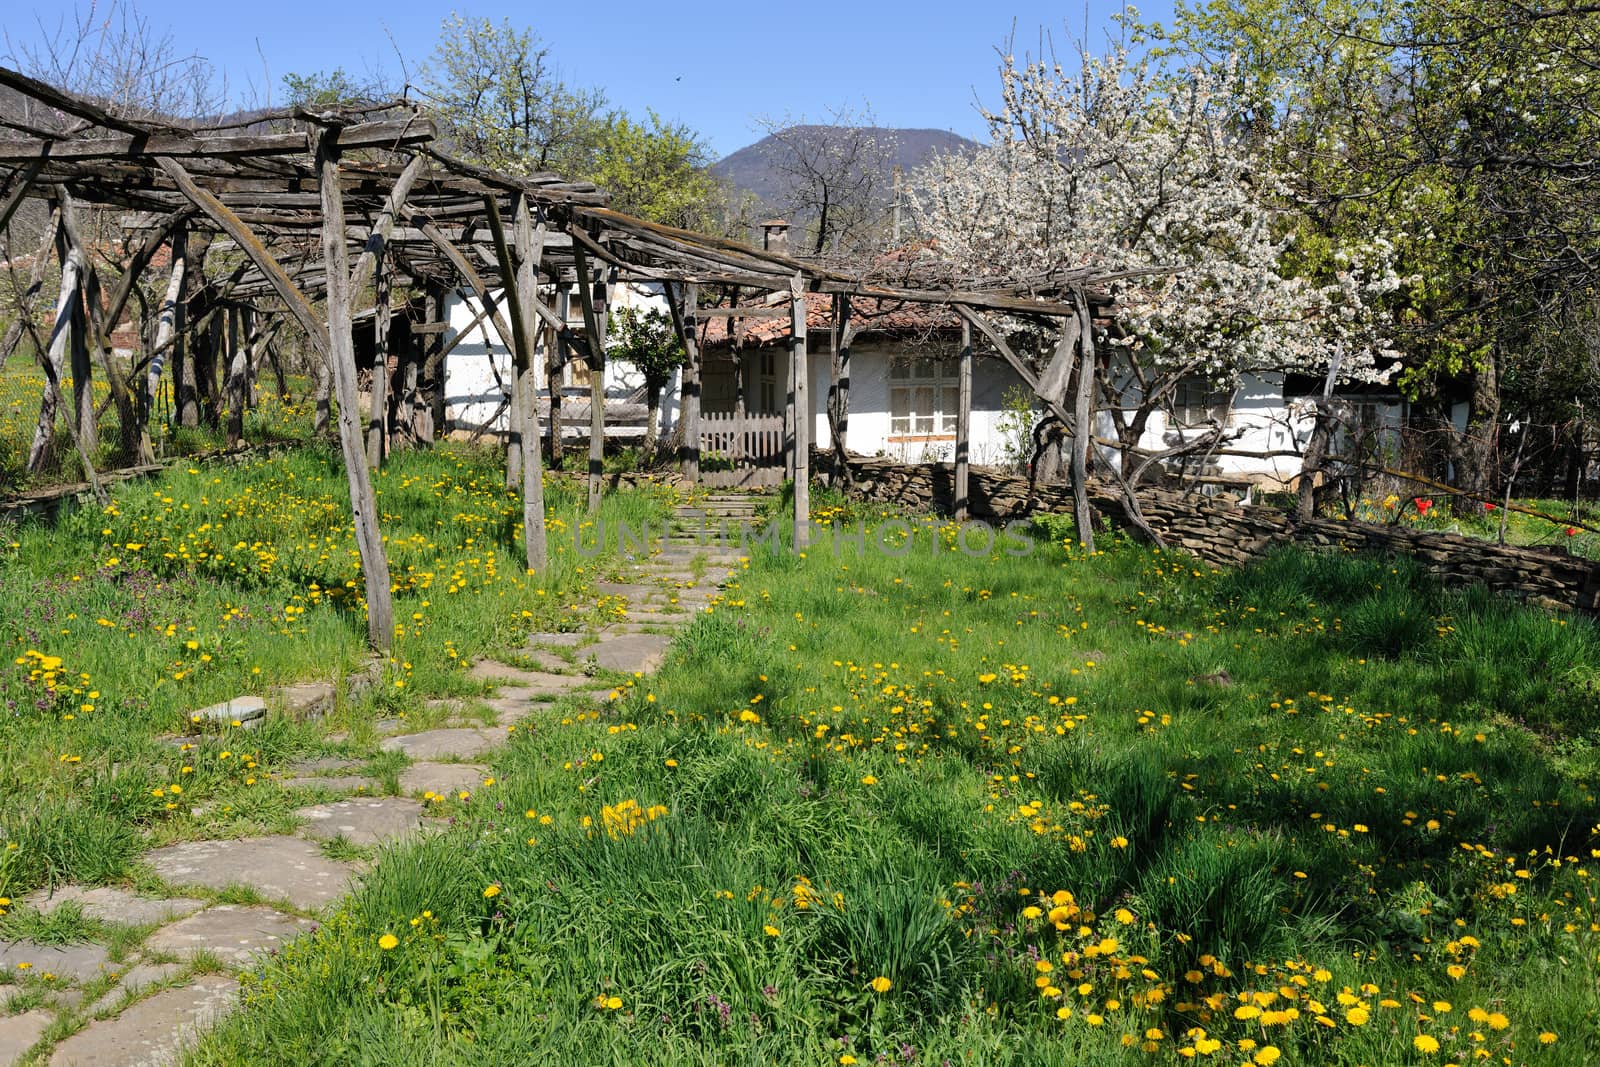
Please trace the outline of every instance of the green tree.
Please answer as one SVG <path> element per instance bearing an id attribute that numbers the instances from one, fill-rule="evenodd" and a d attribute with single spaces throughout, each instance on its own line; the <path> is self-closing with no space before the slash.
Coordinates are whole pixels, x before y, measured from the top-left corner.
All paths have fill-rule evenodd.
<path id="1" fill-rule="evenodd" d="M 675 370 L 684 365 L 687 357 L 669 316 L 662 310 L 622 307 L 611 313 L 606 349 L 609 358 L 628 363 L 638 368 L 646 381 L 647 419 L 644 449 L 647 457 L 654 457 L 657 445 L 661 392 Z"/>
<path id="2" fill-rule="evenodd" d="M 613 116 L 602 136 L 588 177 L 611 194 L 613 208 L 668 225 L 692 229 L 704 228 L 718 188 L 708 169 L 710 161 L 705 145 L 688 126 L 666 122 L 651 109 L 644 124 L 622 115 Z"/>

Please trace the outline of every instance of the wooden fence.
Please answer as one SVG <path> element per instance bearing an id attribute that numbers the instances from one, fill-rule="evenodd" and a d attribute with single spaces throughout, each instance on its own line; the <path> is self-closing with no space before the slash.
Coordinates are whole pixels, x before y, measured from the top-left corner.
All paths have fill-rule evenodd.
<path id="1" fill-rule="evenodd" d="M 785 475 L 783 416 L 703 412 L 700 418 L 701 484 L 720 488 L 754 488 L 780 485 Z"/>

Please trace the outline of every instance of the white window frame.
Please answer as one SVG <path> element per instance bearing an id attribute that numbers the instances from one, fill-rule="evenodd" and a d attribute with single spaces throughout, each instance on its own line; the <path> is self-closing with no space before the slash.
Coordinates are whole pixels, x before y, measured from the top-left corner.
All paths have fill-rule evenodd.
<path id="1" fill-rule="evenodd" d="M 951 358 L 891 359 L 889 376 L 890 436 L 896 439 L 909 439 L 951 437 L 956 433 L 958 387 L 958 360 Z"/>

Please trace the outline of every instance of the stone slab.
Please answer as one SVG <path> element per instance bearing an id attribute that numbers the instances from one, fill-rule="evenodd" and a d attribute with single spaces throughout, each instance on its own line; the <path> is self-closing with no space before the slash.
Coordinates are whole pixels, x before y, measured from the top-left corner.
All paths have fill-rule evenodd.
<path id="1" fill-rule="evenodd" d="M 602 595 L 626 597 L 630 600 L 645 599 L 660 593 L 660 587 L 652 584 L 643 584 L 603 581 L 599 581 L 595 583 L 595 590 Z"/>
<path id="2" fill-rule="evenodd" d="M 476 728 L 442 728 L 417 733 L 396 735 L 385 739 L 381 744 L 383 751 L 399 751 L 414 759 L 469 758 L 480 755 L 502 744 L 506 738 L 502 731 Z"/>
<path id="3" fill-rule="evenodd" d="M 229 725 L 236 721 L 248 728 L 255 722 L 265 718 L 267 711 L 265 701 L 257 696 L 248 695 L 238 697 L 192 712 L 189 719 L 196 722 Z"/>
<path id="4" fill-rule="evenodd" d="M 145 951 L 188 958 L 202 952 L 210 952 L 229 964 L 242 966 L 261 953 L 278 949 L 315 925 L 309 920 L 294 917 L 264 906 L 216 905 L 156 931 L 144 944 Z"/>
<path id="5" fill-rule="evenodd" d="M 564 647 L 569 648 L 582 644 L 588 635 L 580 631 L 572 632 L 542 632 L 531 634 L 528 640 L 529 645 L 553 647 Z"/>
<path id="6" fill-rule="evenodd" d="M 305 831 L 312 836 L 326 840 L 341 838 L 355 845 L 368 845 L 388 841 L 415 833 L 422 826 L 422 806 L 415 801 L 394 797 L 374 797 L 353 799 L 309 806 L 296 811 L 296 815 L 306 821 Z"/>
<path id="7" fill-rule="evenodd" d="M 95 1022 L 60 1043 L 49 1061 L 50 1067 L 165 1067 L 178 1062 L 181 1052 L 198 1030 L 212 1024 L 233 1005 L 239 984 L 234 979 L 207 975 L 184 987 L 167 990 L 128 1008 L 115 1018 Z"/>
<path id="8" fill-rule="evenodd" d="M 605 669 L 631 673 L 639 672 L 648 673 L 658 669 L 673 638 L 667 635 L 645 634 L 632 634 L 609 637 L 593 647 L 592 652 L 597 664 Z"/>
<path id="9" fill-rule="evenodd" d="M 58 979 L 75 982 L 89 981 L 103 971 L 114 969 L 109 963 L 109 955 L 106 946 L 91 943 L 61 946 L 42 945 L 26 940 L 0 944 L 0 971 L 8 972 L 14 976 L 54 974 Z"/>
<path id="10" fill-rule="evenodd" d="M 220 890 L 237 885 L 253 888 L 267 898 L 288 900 L 293 906 L 313 911 L 340 896 L 347 890 L 354 866 L 327 858 L 316 844 L 289 835 L 220 841 L 185 842 L 148 852 L 144 858 L 161 878 L 174 885 L 198 885 Z"/>
<path id="11" fill-rule="evenodd" d="M 281 780 L 281 785 L 287 789 L 320 789 L 338 792 L 376 791 L 382 784 L 375 779 L 357 775 L 329 776 L 294 777 Z"/>
<path id="12" fill-rule="evenodd" d="M 287 685 L 274 692 L 275 703 L 289 716 L 296 719 L 308 719 L 319 718 L 331 710 L 335 702 L 336 689 L 332 682 L 325 681 L 310 681 Z"/>
<path id="13" fill-rule="evenodd" d="M 500 685 L 514 685 L 538 694 L 560 694 L 575 688 L 583 688 L 585 679 L 579 676 L 526 669 L 490 660 L 476 662 L 468 673 L 468 677 L 476 682 Z"/>
<path id="14" fill-rule="evenodd" d="M 474 791 L 482 787 L 483 780 L 489 776 L 488 768 L 480 764 L 460 763 L 452 764 L 423 762 L 413 764 L 402 771 L 399 777 L 399 788 L 404 793 L 414 795 L 430 792 L 453 796 L 464 790 Z"/>
<path id="15" fill-rule="evenodd" d="M 117 887 L 89 887 L 70 885 L 56 888 L 53 892 L 43 890 L 37 891 L 26 898 L 26 902 L 42 913 L 49 914 L 66 902 L 76 903 L 85 917 L 94 920 L 135 926 L 168 921 L 190 914 L 204 907 L 206 901 L 192 898 L 148 898 Z"/>
<path id="16" fill-rule="evenodd" d="M 289 773 L 297 775 L 315 775 L 345 772 L 364 765 L 364 761 L 344 757 L 328 756 L 313 759 L 297 761 L 289 764 L 286 769 Z"/>
<path id="17" fill-rule="evenodd" d="M 120 989 L 136 993 L 144 988 L 164 982 L 184 970 L 185 965 L 181 963 L 162 963 L 140 962 L 128 969 L 120 978 Z"/>
<path id="18" fill-rule="evenodd" d="M 41 1038 L 54 1019 L 53 1012 L 37 1008 L 21 1014 L 0 1019 L 0 1065 L 7 1067 L 15 1062 Z"/>

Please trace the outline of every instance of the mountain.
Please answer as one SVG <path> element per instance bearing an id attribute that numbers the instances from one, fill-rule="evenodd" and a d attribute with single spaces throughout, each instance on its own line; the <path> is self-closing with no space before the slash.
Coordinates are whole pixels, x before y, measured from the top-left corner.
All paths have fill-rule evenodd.
<path id="1" fill-rule="evenodd" d="M 711 171 L 737 188 L 750 191 L 764 204 L 779 211 L 784 206 L 776 202 L 780 188 L 780 179 L 771 162 L 773 152 L 779 149 L 779 142 L 768 136 L 727 156 L 712 166 Z M 893 138 L 895 149 L 887 164 L 881 187 L 887 192 L 893 167 L 898 164 L 907 173 L 919 166 L 935 153 L 971 150 L 978 147 L 975 142 L 948 131 L 932 129 L 888 128 L 881 131 L 883 135 Z"/>

